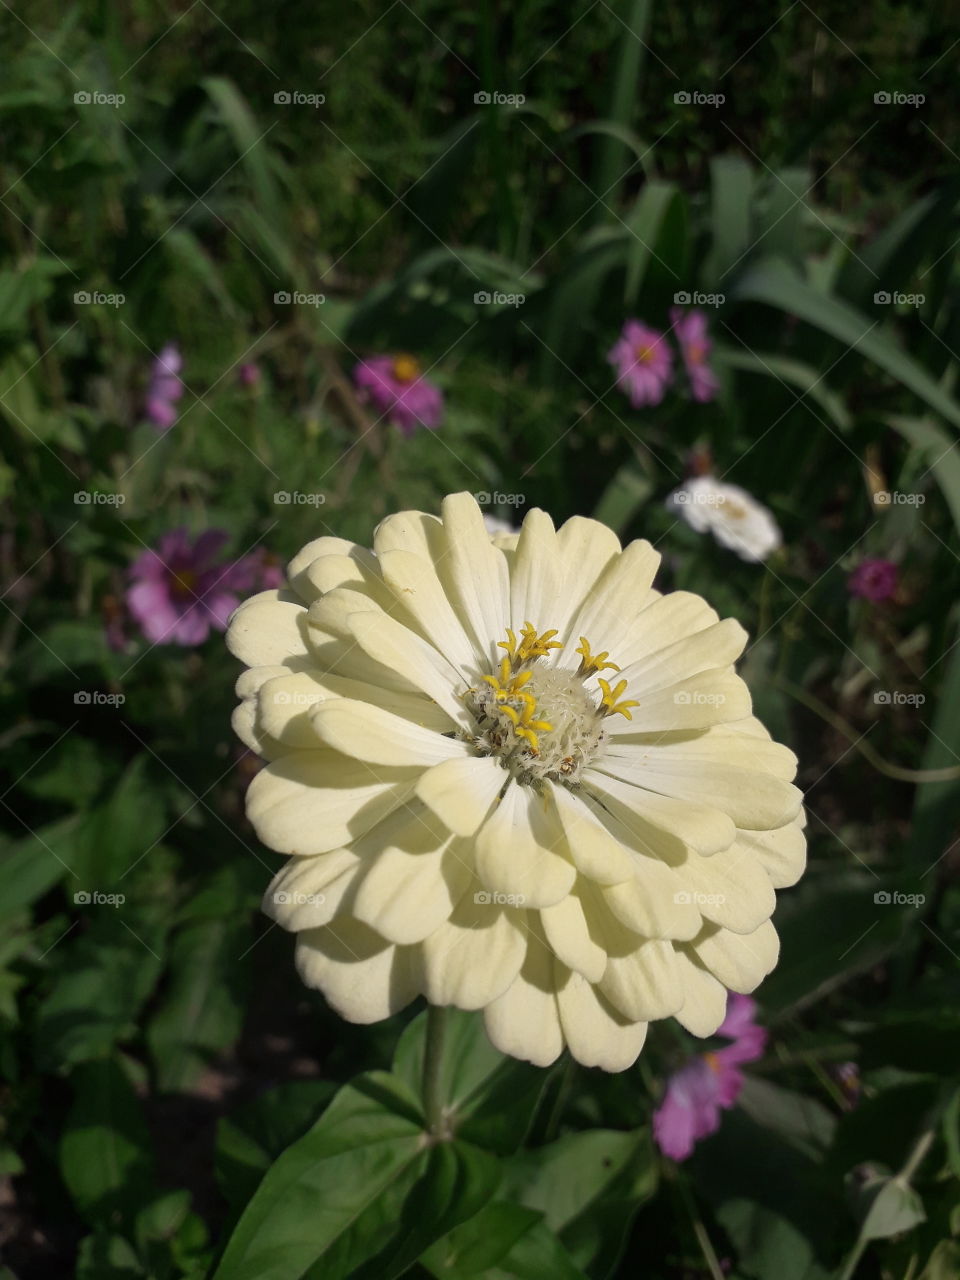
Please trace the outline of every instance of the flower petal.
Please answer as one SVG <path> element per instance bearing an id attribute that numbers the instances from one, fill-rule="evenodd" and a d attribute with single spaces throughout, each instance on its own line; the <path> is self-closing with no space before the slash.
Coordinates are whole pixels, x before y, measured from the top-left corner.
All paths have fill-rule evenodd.
<path id="1" fill-rule="evenodd" d="M 602 814 L 596 811 L 596 804 L 586 792 L 578 796 L 565 787 L 547 781 L 544 788 L 556 807 L 557 818 L 563 830 L 571 860 L 580 872 L 591 880 L 601 884 L 613 884 L 629 879 L 633 874 L 633 865 L 629 856 L 604 823 Z"/>
<path id="2" fill-rule="evenodd" d="M 478 757 L 446 761 L 431 768 L 421 775 L 416 784 L 416 793 L 452 832 L 463 837 L 474 835 L 486 817 L 496 798 L 508 783 L 509 775 L 493 759 Z"/>
<path id="3" fill-rule="evenodd" d="M 357 880 L 357 872 L 362 864 L 361 858 L 350 849 L 338 849 L 326 854 L 291 858 L 273 878 L 264 896 L 262 910 L 284 928 L 292 932 L 321 927 L 334 919 Z"/>
<path id="4" fill-rule="evenodd" d="M 507 990 L 484 1008 L 484 1021 L 487 1034 L 494 1046 L 502 1052 L 541 1067 L 549 1066 L 562 1052 L 563 1042 L 555 991 L 554 958 L 544 943 L 532 934 L 528 936 L 527 953 L 521 970 Z"/>
<path id="5" fill-rule="evenodd" d="M 425 994 L 430 1003 L 439 1006 L 452 1004 L 461 1009 L 479 1009 L 498 998 L 516 978 L 526 954 L 526 936 L 522 925 L 523 913 L 493 904 L 474 880 L 448 920 L 437 928 L 422 944 Z"/>
<path id="6" fill-rule="evenodd" d="M 558 972 L 557 1002 L 563 1035 L 574 1059 L 583 1066 L 600 1068 L 613 1072 L 625 1070 L 635 1062 L 643 1046 L 647 1031 L 647 1022 L 628 1022 L 580 973 L 571 972 L 563 982 Z"/>
<path id="7" fill-rule="evenodd" d="M 420 726 L 369 703 L 347 698 L 340 698 L 322 702 L 310 711 L 310 721 L 320 739 L 335 750 L 374 765 L 428 767 L 446 760 L 466 757 L 469 749 L 463 742 Z"/>
<path id="8" fill-rule="evenodd" d="M 549 906 L 559 901 L 569 893 L 576 876 L 575 866 L 560 852 L 566 845 L 554 810 L 547 809 L 542 798 L 529 788 L 511 780 L 499 802 L 495 804 L 476 836 L 476 864 L 479 878 L 488 889 L 514 897 L 529 908 Z"/>
<path id="9" fill-rule="evenodd" d="M 279 598 L 280 594 L 276 589 L 260 593 L 240 605 L 234 614 L 226 634 L 227 647 L 233 655 L 250 667 L 277 665 L 290 666 L 292 662 L 306 659 L 308 652 L 306 629 L 307 610 L 303 605 Z"/>
<path id="10" fill-rule="evenodd" d="M 341 917 L 333 924 L 298 935 L 296 954 L 297 969 L 305 985 L 320 989 L 333 1009 L 346 1020 L 354 1023 L 367 1024 L 382 1020 L 399 1011 L 419 995 L 421 982 L 417 948 L 402 948 L 391 945 L 362 923 Z"/>
<path id="11" fill-rule="evenodd" d="M 556 956 L 569 968 L 593 983 L 599 982 L 606 966 L 606 952 L 592 937 L 582 903 L 575 894 L 570 894 L 552 906 L 541 909 L 540 916 L 546 940 Z"/>
<path id="12" fill-rule="evenodd" d="M 685 949 L 729 990 L 745 994 L 754 990 L 776 965 L 779 954 L 779 939 L 773 924 L 768 920 L 750 935 L 738 934 L 710 925 L 700 937 L 685 945 Z"/>
<path id="13" fill-rule="evenodd" d="M 504 637 L 508 623 L 509 583 L 504 554 L 493 546 L 483 524 L 483 518 L 477 503 L 469 494 L 461 493 L 445 498 L 441 507 L 446 551 L 445 563 L 449 573 L 448 586 L 458 613 L 467 626 L 477 652 L 493 665 L 500 655 L 495 645 Z"/>
<path id="14" fill-rule="evenodd" d="M 676 953 L 672 942 L 657 939 L 644 941 L 620 927 L 616 935 L 612 929 L 605 930 L 604 939 L 608 954 L 607 965 L 598 988 L 626 1019 L 633 1022 L 654 1020 L 675 1014 L 685 1001 L 676 961 Z"/>
<path id="15" fill-rule="evenodd" d="M 677 799 L 648 790 L 641 784 L 633 784 L 633 774 L 642 775 L 642 770 L 617 763 L 617 768 L 632 776 L 627 780 L 593 768 L 584 772 L 584 784 L 604 808 L 613 815 L 626 830 L 637 848 L 651 856 L 659 856 L 672 865 L 683 861 L 691 849 L 707 856 L 729 846 L 735 837 L 736 828 L 729 816 L 719 808 Z"/>

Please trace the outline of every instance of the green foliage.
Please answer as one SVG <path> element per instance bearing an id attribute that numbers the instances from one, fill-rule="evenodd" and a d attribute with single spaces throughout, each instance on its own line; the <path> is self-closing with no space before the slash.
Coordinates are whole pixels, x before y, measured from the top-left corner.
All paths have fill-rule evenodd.
<path id="1" fill-rule="evenodd" d="M 957 601 L 960 546 L 958 200 L 953 158 L 955 16 L 914 5 L 672 6 L 617 0 L 572 15 L 541 0 L 473 7 L 309 4 L 213 7 L 36 2 L 24 18 L 0 8 L 5 50 L 0 267 L 0 640 L 6 829 L 0 841 L 0 1167 L 13 1207 L 0 1277 L 75 1274 L 82 1280 L 513 1278 L 707 1275 L 786 1280 L 953 1280 L 960 1271 L 960 1120 L 957 841 L 960 686 Z M 666 1078 L 692 1047 L 654 1026 L 639 1066 L 619 1077 L 505 1060 L 486 1040 L 479 1015 L 448 1011 L 440 1086 L 449 1136 L 428 1141 L 421 1100 L 425 1015 L 364 1029 L 343 1024 L 294 976 L 289 941 L 257 914 L 275 862 L 243 819 L 243 790 L 255 766 L 229 730 L 236 670 L 217 634 L 195 646 L 149 643 L 125 607 L 131 564 L 172 528 L 225 530 L 228 561 L 261 551 L 280 565 L 307 540 L 328 534 L 367 542 L 381 517 L 461 489 L 505 495 L 490 513 L 513 520 L 537 503 L 557 518 L 594 513 L 626 539 L 645 535 L 665 554 L 659 586 L 700 592 L 754 636 L 742 667 L 763 722 L 798 751 L 810 815 L 810 870 L 777 908 L 782 960 L 758 994 L 771 1045 L 719 1130 L 682 1166 L 656 1156 L 649 1123 Z M 628 315 L 666 330 L 677 294 L 705 295 L 720 396 L 701 405 L 678 386 L 657 407 L 630 409 L 605 358 Z M 763 566 L 747 564 L 688 527 L 664 501 L 696 458 L 759 496 L 782 525 L 785 547 Z M 410 350 L 445 394 L 443 426 L 408 439 L 355 396 L 350 372 L 365 355 Z M 153 361 L 168 341 L 185 357 L 176 426 L 163 435 L 145 417 Z M 847 574 L 868 555 L 897 561 L 901 587 L 883 606 L 850 599 Z M 874 105 L 874 93 L 922 86 L 924 107 Z M 858 1062 L 862 1089 L 855 1104 L 839 1084 L 839 1064 Z M 320 107 L 275 101 L 291 90 L 325 96 Z M 726 95 L 716 108 L 677 98 L 692 90 Z M 520 105 L 474 100 L 479 92 L 525 95 Z M 915 701 L 884 707 L 873 694 L 894 689 Z M 917 906 L 876 900 L 889 892 L 924 896 Z M 114 106 L 74 95 L 124 95 Z M 883 490 L 912 501 L 877 505 Z"/>

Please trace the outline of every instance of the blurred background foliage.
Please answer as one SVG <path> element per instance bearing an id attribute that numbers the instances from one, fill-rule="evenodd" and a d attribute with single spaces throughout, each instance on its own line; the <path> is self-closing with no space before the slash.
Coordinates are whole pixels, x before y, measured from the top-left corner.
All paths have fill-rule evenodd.
<path id="1" fill-rule="evenodd" d="M 0 999 L 4 1276 L 205 1276 L 265 1167 L 359 1067 L 388 1064 L 399 1029 L 342 1025 L 293 976 L 290 942 L 256 914 L 275 857 L 258 847 L 241 808 L 252 764 L 228 730 L 235 667 L 216 636 L 197 649 L 106 642 L 135 556 L 173 526 L 226 528 L 235 557 L 262 547 L 282 560 L 325 531 L 365 541 L 382 515 L 462 488 L 516 495 L 556 517 L 595 513 L 625 536 L 649 536 L 664 553 L 663 586 L 699 590 L 756 637 L 744 666 L 761 716 L 799 752 L 811 816 L 811 871 L 778 909 L 783 960 L 760 994 L 773 1045 L 740 1107 L 686 1167 L 659 1171 L 645 1129 L 671 1045 L 653 1041 L 642 1068 L 621 1078 L 550 1073 L 529 1126 L 535 1149 L 550 1152 L 553 1182 L 524 1155 L 512 1177 L 538 1228 L 480 1275 L 705 1274 L 704 1231 L 736 1277 L 809 1280 L 838 1274 L 943 1280 L 960 1274 L 957 879 L 960 650 L 956 643 L 960 503 L 955 53 L 960 23 L 950 9 L 908 4 L 655 7 L 641 0 L 600 0 L 575 14 L 537 0 L 497 3 L 213 5 L 43 1 L 0 11 L 7 69 L 0 90 L 0 462 L 5 788 Z M 720 295 L 709 315 L 722 394 L 708 406 L 673 396 L 640 414 L 628 408 L 604 358 L 628 314 L 663 328 L 677 292 Z M 765 568 L 745 564 L 680 523 L 663 505 L 696 450 L 774 509 L 786 549 Z M 443 428 L 406 440 L 357 404 L 349 372 L 365 354 L 413 350 L 447 396 Z M 175 429 L 160 436 L 142 417 L 152 359 L 171 340 L 183 351 L 185 392 Z M 846 576 L 865 555 L 896 560 L 902 585 L 888 608 L 851 599 Z M 576 1135 L 596 1125 L 634 1135 L 609 1178 L 587 1176 Z M 863 1097 L 851 1110 L 830 1071 L 847 1059 L 860 1064 Z M 876 905 L 877 890 L 924 894 L 920 908 Z M 323 494 L 322 507 L 276 504 L 282 490 Z M 276 304 L 276 293 L 322 293 L 319 306 Z M 478 291 L 523 295 L 518 306 L 476 304 Z M 456 1274 L 428 1250 L 412 1274 Z M 882 510 L 872 496 L 885 489 L 921 498 Z M 274 101 L 283 92 L 325 95 L 320 107 Z M 82 904 L 77 893 L 123 894 L 123 905 Z M 524 95 L 520 106 L 476 102 L 478 93 Z M 912 703 L 878 706 L 881 689 L 917 695 Z M 75 501 L 88 491 L 121 496 L 122 506 Z M 925 96 L 919 106 L 874 101 L 895 92 Z M 877 293 L 922 295 L 919 304 L 876 302 Z M 117 306 L 75 300 L 96 293 L 124 296 Z M 237 376 L 247 361 L 261 370 L 253 387 Z M 75 97 L 124 94 L 116 107 Z M 676 97 L 723 94 L 716 107 Z M 124 703 L 76 701 L 95 690 Z"/>

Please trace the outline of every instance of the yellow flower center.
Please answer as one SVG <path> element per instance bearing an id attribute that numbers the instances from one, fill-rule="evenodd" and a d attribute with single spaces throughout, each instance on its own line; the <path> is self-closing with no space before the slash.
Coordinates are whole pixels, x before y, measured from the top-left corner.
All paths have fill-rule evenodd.
<path id="1" fill-rule="evenodd" d="M 392 368 L 393 374 L 396 380 L 403 383 L 411 383 L 420 376 L 421 370 L 419 362 L 413 357 L 409 355 L 399 355 L 394 359 Z"/>
<path id="2" fill-rule="evenodd" d="M 654 345 L 646 343 L 642 343 L 637 345 L 634 349 L 635 360 L 639 363 L 646 363 L 652 360 L 654 352 Z"/>
<path id="3" fill-rule="evenodd" d="M 692 364 L 700 364 L 704 362 L 706 354 L 706 350 L 703 344 L 696 342 L 692 342 L 687 345 L 686 352 L 688 362 Z"/>
<path id="4" fill-rule="evenodd" d="M 518 781 L 534 784 L 546 778 L 574 786 L 604 739 L 604 719 L 617 713 L 631 720 L 630 709 L 639 703 L 624 698 L 628 681 L 620 680 L 613 689 L 598 673 L 605 670 L 620 671 L 605 651 L 594 654 L 586 637 L 580 637 L 580 645 L 575 651 L 581 659 L 578 669 L 551 665 L 543 660 L 564 648 L 556 629 L 540 631 L 528 620 L 517 633 L 511 628 L 498 646 L 507 652 L 495 673 L 482 675 L 480 685 L 464 695 L 477 721 L 477 733 L 469 739 L 484 755 L 496 755 Z M 596 688 L 587 688 L 585 682 L 596 674 Z"/>

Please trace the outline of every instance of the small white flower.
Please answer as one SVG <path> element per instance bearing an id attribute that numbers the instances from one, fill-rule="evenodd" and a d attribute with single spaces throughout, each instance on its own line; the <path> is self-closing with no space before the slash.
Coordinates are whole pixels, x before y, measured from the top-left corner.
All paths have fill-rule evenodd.
<path id="1" fill-rule="evenodd" d="M 741 487 L 721 481 L 713 476 L 705 475 L 691 478 L 671 494 L 668 503 L 698 532 L 711 532 L 720 544 L 732 550 L 746 561 L 759 562 L 767 558 L 783 544 L 781 532 L 771 512 Z"/>

